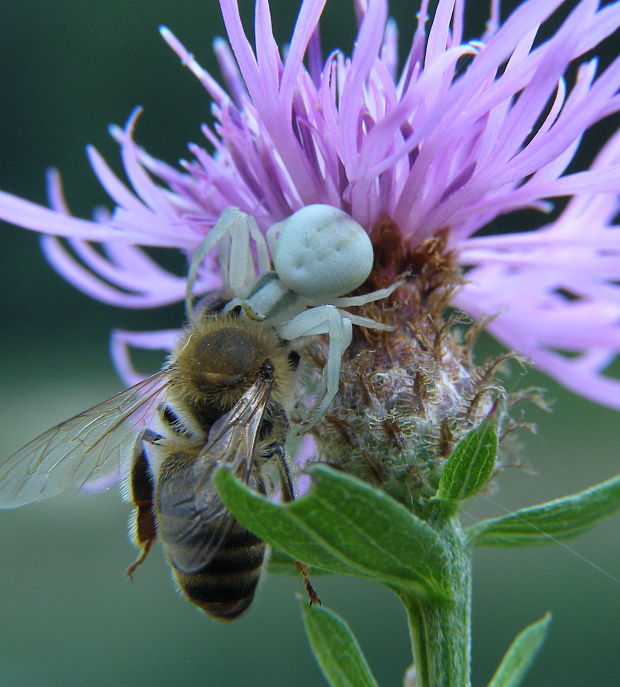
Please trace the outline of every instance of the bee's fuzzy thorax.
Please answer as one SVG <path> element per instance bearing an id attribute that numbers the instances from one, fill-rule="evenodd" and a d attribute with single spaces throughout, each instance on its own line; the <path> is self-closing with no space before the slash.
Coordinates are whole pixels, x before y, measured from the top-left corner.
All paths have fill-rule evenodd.
<path id="1" fill-rule="evenodd" d="M 268 360 L 274 368 L 274 384 L 273 399 L 286 406 L 290 396 L 293 374 L 289 360 L 289 350 L 271 326 L 232 315 L 205 316 L 194 324 L 180 340 L 171 356 L 171 392 L 179 399 L 191 405 L 212 405 L 221 410 L 229 410 L 256 379 L 262 365 Z"/>

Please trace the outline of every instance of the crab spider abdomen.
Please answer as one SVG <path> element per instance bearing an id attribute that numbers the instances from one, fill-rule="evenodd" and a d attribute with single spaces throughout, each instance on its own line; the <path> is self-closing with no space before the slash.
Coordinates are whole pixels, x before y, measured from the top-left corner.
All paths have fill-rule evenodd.
<path id="1" fill-rule="evenodd" d="M 286 287 L 300 296 L 313 300 L 334 298 L 349 293 L 361 285 L 369 275 L 373 264 L 373 249 L 368 235 L 363 228 L 344 211 L 328 205 L 315 204 L 304 207 L 277 225 L 277 238 L 273 247 L 273 261 L 276 273 Z"/>

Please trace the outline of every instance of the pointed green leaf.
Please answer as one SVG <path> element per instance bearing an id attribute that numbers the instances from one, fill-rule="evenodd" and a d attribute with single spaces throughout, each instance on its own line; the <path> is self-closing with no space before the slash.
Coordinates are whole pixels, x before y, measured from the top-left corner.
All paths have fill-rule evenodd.
<path id="1" fill-rule="evenodd" d="M 303 617 L 306 632 L 316 658 L 322 670 L 324 675 L 331 687 L 378 687 L 359 645 L 348 624 L 334 612 L 324 607 L 318 606 L 310 606 L 303 601 L 302 606 Z"/>
<path id="2" fill-rule="evenodd" d="M 528 671 L 545 639 L 549 624 L 551 620 L 551 615 L 547 613 L 542 619 L 525 628 L 515 639 L 510 646 L 501 663 L 490 682 L 488 687 L 518 687 Z"/>
<path id="3" fill-rule="evenodd" d="M 243 485 L 224 469 L 220 469 L 215 476 L 215 485 L 224 504 L 243 525 L 277 549 L 311 566 L 338 573 L 370 578 L 412 594 L 445 598 L 447 594 L 441 584 L 443 561 L 441 540 L 430 527 L 384 493 L 350 476 L 320 465 L 310 469 L 313 480 L 310 492 L 295 502 L 284 504 L 273 503 Z"/>
<path id="4" fill-rule="evenodd" d="M 459 442 L 444 466 L 437 493 L 437 499 L 445 501 L 458 501 L 470 498 L 476 494 L 487 482 L 491 475 L 494 467 L 498 443 L 494 419 L 488 418 L 477 427 L 472 430 Z"/>
<path id="5" fill-rule="evenodd" d="M 548 543 L 556 540 L 577 536 L 585 531 L 600 519 L 620 509 L 620 475 L 603 483 L 576 494 L 517 511 L 502 517 L 483 521 L 468 529 L 468 540 L 475 545 L 513 547 Z"/>

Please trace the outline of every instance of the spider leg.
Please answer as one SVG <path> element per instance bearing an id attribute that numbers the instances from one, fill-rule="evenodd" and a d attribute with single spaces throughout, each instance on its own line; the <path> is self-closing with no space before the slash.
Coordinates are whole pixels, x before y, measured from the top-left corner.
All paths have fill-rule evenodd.
<path id="1" fill-rule="evenodd" d="M 329 303 L 338 307 L 350 307 L 361 306 L 374 301 L 380 300 L 389 296 L 397 289 L 401 286 L 406 283 L 406 279 L 401 279 L 388 287 L 374 291 L 369 293 L 355 296 L 329 299 Z"/>
<path id="2" fill-rule="evenodd" d="M 388 331 L 393 331 L 395 327 L 381 323 L 369 318 L 353 314 L 347 311 L 338 309 L 342 316 L 351 320 L 352 324 L 363 327 L 377 330 Z"/>
<path id="3" fill-rule="evenodd" d="M 227 291 L 237 297 L 244 297 L 259 275 L 268 272 L 270 268 L 270 260 L 266 242 L 254 218 L 244 213 L 238 212 L 233 220 L 228 231 L 230 241 L 228 245 L 220 244 L 220 253 L 218 257 L 223 276 L 223 282 Z M 256 251 L 256 272 L 250 241 L 253 240 Z"/>
<path id="4" fill-rule="evenodd" d="M 345 317 L 334 305 L 323 305 L 306 310 L 295 317 L 279 328 L 279 334 L 285 339 L 292 340 L 300 337 L 327 333 L 329 338 L 327 363 L 323 371 L 322 381 L 320 387 L 319 400 L 314 410 L 309 424 L 313 425 L 324 415 L 338 390 L 342 355 L 352 341 L 352 322 L 348 313 Z"/>
<path id="5" fill-rule="evenodd" d="M 221 268 L 224 291 L 232 296 L 245 296 L 244 291 L 257 279 L 251 245 L 253 239 L 256 249 L 256 262 L 260 273 L 269 269 L 269 256 L 265 240 L 254 219 L 254 218 L 231 206 L 224 211 L 215 225 L 199 245 L 192 255 L 187 279 L 185 304 L 188 320 L 192 319 L 193 292 L 199 267 L 210 252 L 219 244 L 218 259 Z"/>

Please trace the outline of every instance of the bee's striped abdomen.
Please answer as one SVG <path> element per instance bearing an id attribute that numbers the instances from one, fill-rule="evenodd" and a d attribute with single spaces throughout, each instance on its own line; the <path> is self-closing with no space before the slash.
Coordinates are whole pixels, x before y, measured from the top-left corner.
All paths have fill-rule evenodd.
<path id="1" fill-rule="evenodd" d="M 184 573 L 173 567 L 174 573 L 180 588 L 191 602 L 213 617 L 223 620 L 233 620 L 246 610 L 252 602 L 260 576 L 265 556 L 266 544 L 234 520 L 226 537 L 222 542 L 212 560 L 200 571 L 190 574 Z"/>

